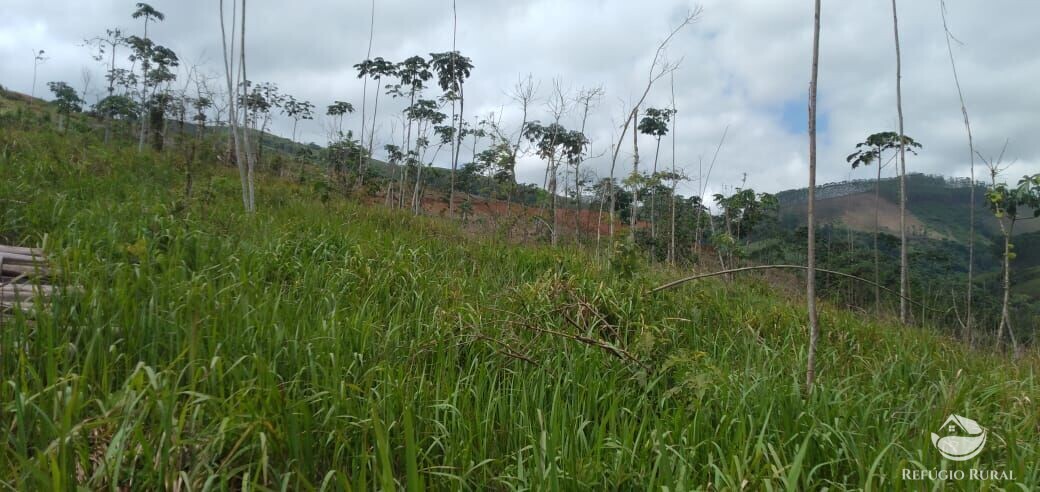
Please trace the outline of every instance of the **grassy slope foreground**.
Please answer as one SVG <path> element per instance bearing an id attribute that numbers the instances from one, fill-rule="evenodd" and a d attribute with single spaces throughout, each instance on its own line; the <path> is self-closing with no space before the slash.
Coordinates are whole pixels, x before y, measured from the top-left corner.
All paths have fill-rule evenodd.
<path id="1" fill-rule="evenodd" d="M 183 196 L 183 176 L 171 157 L 107 148 L 85 137 L 5 129 L 0 134 L 0 242 L 44 246 L 63 272 L 59 282 L 83 288 L 60 297 L 31 323 L 19 315 L 0 329 L 0 486 L 9 489 L 214 489 L 361 490 L 423 487 L 439 489 L 687 489 L 930 488 L 933 484 L 901 483 L 901 469 L 994 469 L 1014 472 L 1014 482 L 962 483 L 959 487 L 993 486 L 1024 489 L 1040 484 L 1040 396 L 1035 355 L 1013 362 L 965 348 L 924 331 L 877 324 L 845 311 L 824 310 L 820 384 L 808 400 L 800 393 L 806 341 L 802 303 L 782 298 L 759 281 L 704 282 L 649 297 L 647 287 L 679 273 L 638 267 L 634 276 L 580 251 L 510 245 L 493 238 L 471 238 L 449 223 L 333 201 L 323 205 L 311 189 L 271 180 L 260 183 L 257 216 L 243 216 L 235 171 L 211 168 L 196 177 L 193 198 Z M 983 454 L 968 463 L 941 460 L 928 438 L 952 412 L 973 418 L 992 432 Z"/>

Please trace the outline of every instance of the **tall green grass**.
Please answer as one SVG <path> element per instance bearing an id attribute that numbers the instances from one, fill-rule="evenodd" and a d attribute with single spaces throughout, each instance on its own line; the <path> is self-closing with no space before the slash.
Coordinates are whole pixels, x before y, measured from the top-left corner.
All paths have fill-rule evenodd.
<path id="1" fill-rule="evenodd" d="M 583 251 L 514 245 L 465 234 L 450 223 L 334 200 L 325 205 L 309 187 L 271 180 L 260 182 L 257 215 L 243 215 L 234 171 L 209 167 L 195 178 L 194 197 L 186 198 L 178 158 L 103 146 L 90 137 L 11 129 L 0 132 L 0 240 L 44 246 L 62 272 L 58 283 L 82 288 L 60 296 L 32 321 L 20 315 L 0 330 L 0 487 L 13 490 L 126 489 L 370 490 L 374 489 L 553 490 L 833 489 L 918 490 L 943 484 L 901 482 L 902 468 L 1013 470 L 1015 481 L 950 483 L 948 487 L 1028 489 L 1039 485 L 1040 396 L 1035 355 L 1018 360 L 972 351 L 923 330 L 878 324 L 860 315 L 833 309 L 823 310 L 819 386 L 807 399 L 801 389 L 806 337 L 802 303 L 785 299 L 760 281 L 709 281 L 648 297 L 646 287 L 679 273 L 642 267 L 633 278 Z M 972 462 L 943 461 L 928 440 L 951 412 L 971 416 L 992 432 L 985 451 Z M 559 333 L 592 338 L 605 347 L 566 338 Z"/>

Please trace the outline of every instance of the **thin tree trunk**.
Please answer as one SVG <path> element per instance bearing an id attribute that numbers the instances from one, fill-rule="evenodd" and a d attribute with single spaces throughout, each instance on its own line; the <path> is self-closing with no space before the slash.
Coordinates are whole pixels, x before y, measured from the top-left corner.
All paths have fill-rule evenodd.
<path id="1" fill-rule="evenodd" d="M 255 213 L 255 194 L 254 175 L 255 163 L 253 155 L 250 149 L 248 130 L 248 108 L 245 108 L 246 113 L 246 124 L 245 128 L 242 132 L 242 139 L 247 166 L 247 172 L 249 203 L 248 212 Z M 246 69 L 245 40 L 246 10 L 246 0 L 242 0 L 242 8 L 239 52 L 240 56 L 240 64 L 243 88 L 248 80 Z"/>
<path id="2" fill-rule="evenodd" d="M 651 237 L 656 240 L 656 218 L 655 205 L 657 189 L 655 185 L 651 190 L 650 203 L 650 219 Z M 655 156 L 653 164 L 651 178 L 652 182 L 656 179 L 661 139 L 660 135 L 657 139 L 656 145 Z"/>
<path id="3" fill-rule="evenodd" d="M 597 252 L 599 251 L 601 236 L 601 226 L 604 204 L 607 196 L 603 195 L 603 191 L 601 188 L 600 193 L 600 199 L 599 208 L 597 216 L 596 243 L 596 248 Z"/>
<path id="4" fill-rule="evenodd" d="M 1009 227 L 1005 227 L 1002 219 L 998 219 L 1003 238 L 1003 272 L 1002 283 L 1003 291 L 1001 309 L 1001 317 L 998 329 L 997 340 L 997 347 L 999 348 L 1003 338 L 1003 333 L 1006 327 L 1011 342 L 1013 350 L 1017 352 L 1017 343 L 1012 329 L 1009 310 L 1010 290 L 1010 264 L 1011 244 L 1010 239 L 1013 233 L 1014 223 L 1013 218 Z"/>
<path id="5" fill-rule="evenodd" d="M 421 209 L 420 188 L 422 180 L 422 171 L 424 166 L 420 162 L 420 164 L 417 170 L 416 181 L 413 192 L 412 205 L 414 215 L 419 215 Z"/>
<path id="6" fill-rule="evenodd" d="M 945 2 L 941 0 L 940 4 L 942 17 L 949 57 L 954 79 L 958 94 L 968 140 L 970 159 L 970 204 L 969 227 L 969 239 L 968 243 L 969 255 L 966 290 L 966 317 L 963 336 L 964 340 L 970 340 L 972 335 L 973 313 L 973 288 L 975 241 L 975 228 L 976 224 L 975 217 L 976 200 L 975 189 L 975 153 L 971 128 L 962 89 L 959 80 L 950 40 L 951 36 L 947 24 Z"/>
<path id="7" fill-rule="evenodd" d="M 114 40 L 111 44 L 111 58 L 109 74 L 109 84 L 108 88 L 109 104 L 114 93 L 114 71 L 117 45 Z M 110 143 L 112 120 L 111 110 L 105 112 L 105 125 L 104 142 L 106 145 Z M 113 37 L 113 39 L 118 39 L 118 37 Z"/>
<path id="8" fill-rule="evenodd" d="M 147 54 L 142 59 L 142 90 L 141 94 L 142 102 L 142 114 L 139 137 L 138 148 L 138 152 L 143 152 L 147 129 L 147 124 L 149 117 L 149 107 L 147 99 L 148 81 L 148 59 Z M 148 17 L 146 14 L 144 25 L 144 39 L 146 43 L 148 39 Z"/>
<path id="9" fill-rule="evenodd" d="M 630 221 L 630 237 L 634 243 L 635 237 L 635 233 L 638 211 L 639 187 L 637 182 L 639 173 L 638 133 L 637 131 L 633 130 L 633 169 L 632 173 L 633 181 L 633 192 Z M 632 114 L 633 125 L 638 117 L 638 111 L 639 105 L 636 105 Z"/>
<path id="10" fill-rule="evenodd" d="M 904 128 L 901 94 L 901 60 L 896 0 L 892 0 L 892 9 L 896 59 L 896 93 L 899 135 L 900 171 L 900 235 L 901 239 L 900 262 L 900 321 L 904 324 L 908 323 L 909 313 L 907 299 L 909 292 L 908 249 L 906 225 L 906 172 L 905 161 Z"/>
<path id="11" fill-rule="evenodd" d="M 378 101 L 379 101 L 381 77 L 376 77 L 376 92 L 374 102 L 374 106 L 372 119 L 372 123 L 369 134 L 368 154 L 368 158 L 363 161 L 362 166 L 359 170 L 359 185 L 363 187 L 365 174 L 367 170 L 367 165 L 372 157 L 374 149 L 374 133 L 378 110 Z M 360 146 L 364 144 L 363 142 L 359 142 Z"/>
<path id="12" fill-rule="evenodd" d="M 584 158 L 581 152 L 575 160 L 575 195 L 574 212 L 575 216 L 574 220 L 576 241 L 580 243 L 582 238 L 581 231 L 582 229 L 579 222 L 581 207 L 581 190 L 580 167 Z M 579 131 L 582 136 L 585 136 L 591 96 L 585 93 L 584 108 L 581 126 Z M 585 226 L 587 229 L 588 223 L 588 218 L 585 219 Z M 588 208 L 591 214 L 591 202 Z"/>
<path id="13" fill-rule="evenodd" d="M 552 229 L 551 234 L 551 245 L 555 247 L 557 244 L 558 238 L 557 189 L 557 164 L 554 160 L 554 157 L 550 157 L 549 164 L 550 171 L 549 182 L 549 188 L 551 196 Z"/>
<path id="14" fill-rule="evenodd" d="M 459 77 L 459 99 L 458 130 L 452 146 L 452 164 L 450 180 L 449 203 L 449 218 L 454 218 L 455 186 L 459 153 L 461 149 L 463 141 L 463 120 L 464 97 L 461 77 Z M 456 1 L 452 0 L 453 27 L 452 40 L 452 63 L 451 70 L 455 77 L 455 61 L 458 56 L 456 52 L 457 20 L 457 8 Z M 453 112 L 453 119 L 455 116 L 454 111 L 455 107 L 453 102 L 452 106 Z"/>
<path id="15" fill-rule="evenodd" d="M 875 183 L 875 219 L 873 239 L 874 253 L 874 270 L 875 292 L 875 308 L 876 314 L 880 315 L 880 289 L 876 286 L 880 284 L 879 273 L 880 266 L 879 255 L 879 246 L 878 242 L 879 236 L 879 221 L 880 191 L 881 169 L 882 164 L 881 157 L 881 149 L 879 145 L 878 150 L 877 175 L 877 179 Z"/>
<path id="16" fill-rule="evenodd" d="M 695 204 L 695 229 L 694 244 L 696 260 L 699 264 L 699 257 L 701 250 L 701 239 L 703 227 L 702 210 L 703 206 L 702 202 L 704 193 L 703 172 L 703 163 L 701 158 L 699 156 L 698 163 L 698 182 L 699 194 L 698 196 L 701 201 Z"/>
<path id="17" fill-rule="evenodd" d="M 409 117 L 407 124 L 407 133 L 405 142 L 405 161 L 402 166 L 401 171 L 402 171 L 399 188 L 399 194 L 400 192 L 398 207 L 399 208 L 403 209 L 404 198 L 408 176 L 408 164 L 411 148 L 411 137 L 413 122 Z M 414 89 L 411 94 L 409 107 L 414 106 L 415 98 Z M 416 148 L 416 150 L 416 156 L 418 153 Z"/>
<path id="18" fill-rule="evenodd" d="M 815 245 L 815 192 L 816 170 L 816 105 L 818 78 L 820 23 L 820 16 L 821 4 L 820 0 L 815 0 L 814 28 L 811 81 L 809 87 L 808 116 L 809 152 L 808 218 L 807 271 L 807 303 L 809 327 L 809 345 L 807 359 L 806 381 L 807 391 L 811 392 L 815 383 L 816 373 L 816 353 L 819 337 L 819 330 L 815 291 L 816 282 Z"/>
<path id="19" fill-rule="evenodd" d="M 235 9 L 233 7 L 231 44 L 229 52 L 225 27 L 224 14 L 224 0 L 220 0 L 220 16 L 223 51 L 229 102 L 229 125 L 231 133 L 230 143 L 234 145 L 235 160 L 239 171 L 242 189 L 242 195 L 244 208 L 248 212 L 250 208 L 248 176 L 245 163 L 242 159 L 241 144 L 238 129 L 238 114 L 235 106 L 237 89 L 233 81 L 234 65 L 234 43 L 235 39 L 234 32 L 236 21 Z M 231 1 L 234 7 L 234 0 Z"/>
<path id="20" fill-rule="evenodd" d="M 367 108 L 367 85 L 369 76 L 366 71 L 363 83 L 363 90 L 361 122 L 358 144 L 358 161 L 359 183 L 361 183 L 365 157 L 364 152 L 366 114 Z M 375 0 L 372 0 L 370 12 L 370 30 L 366 55 L 366 60 L 370 60 L 374 35 L 375 4 Z M 369 130 L 374 131 L 375 118 L 373 118 L 373 128 Z M 379 88 L 377 83 L 376 91 L 378 96 Z"/>
<path id="21" fill-rule="evenodd" d="M 676 139 L 677 111 L 675 102 L 674 71 L 670 76 L 671 101 L 672 119 L 672 127 L 671 142 L 672 146 L 671 161 L 672 172 L 671 203 L 670 232 L 669 260 L 673 267 L 676 262 L 676 243 L 675 239 L 676 223 L 676 190 L 678 182 L 678 176 L 676 173 Z"/>

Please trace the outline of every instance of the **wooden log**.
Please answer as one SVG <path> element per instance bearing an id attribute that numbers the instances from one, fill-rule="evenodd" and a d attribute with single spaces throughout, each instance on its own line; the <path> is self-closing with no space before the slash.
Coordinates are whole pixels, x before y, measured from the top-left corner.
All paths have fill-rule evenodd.
<path id="1" fill-rule="evenodd" d="M 25 312 L 31 311 L 35 308 L 35 303 L 28 301 L 4 301 L 0 302 L 0 311 L 10 311 L 16 309 Z"/>
<path id="2" fill-rule="evenodd" d="M 13 253 L 7 252 L 0 252 L 0 258 L 4 263 L 27 264 L 43 264 L 45 260 L 44 256 Z"/>
<path id="3" fill-rule="evenodd" d="M 45 284 L 38 285 L 29 283 L 13 283 L 0 286 L 0 297 L 10 292 L 13 293 L 26 292 L 31 294 L 35 293 L 45 296 L 49 296 L 56 290 L 53 286 Z"/>
<path id="4" fill-rule="evenodd" d="M 0 245 L 0 253 L 8 253 L 26 255 L 43 257 L 43 250 L 39 248 L 33 248 L 13 246 L 4 245 Z"/>
<path id="5" fill-rule="evenodd" d="M 16 275 L 20 275 L 24 274 L 28 276 L 34 275 L 39 276 L 46 276 L 51 273 L 50 269 L 45 266 L 39 265 L 25 265 L 11 264 L 4 262 L 0 262 L 0 271 L 10 274 Z"/>

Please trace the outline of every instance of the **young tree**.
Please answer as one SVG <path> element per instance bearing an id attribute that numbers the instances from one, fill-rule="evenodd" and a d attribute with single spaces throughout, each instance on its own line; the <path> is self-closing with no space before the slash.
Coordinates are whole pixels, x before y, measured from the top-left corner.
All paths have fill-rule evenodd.
<path id="1" fill-rule="evenodd" d="M 139 50 L 141 63 L 142 83 L 142 87 L 140 96 L 141 106 L 146 115 L 149 111 L 149 100 L 148 88 L 149 84 L 150 58 L 149 53 L 145 52 L 152 46 L 148 36 L 148 26 L 150 22 L 162 22 L 166 16 L 146 3 L 136 3 L 136 9 L 131 16 L 135 19 L 143 18 L 143 35 L 135 48 Z M 147 131 L 148 117 L 142 117 L 139 137 L 138 150 L 139 152 L 143 150 Z"/>
<path id="2" fill-rule="evenodd" d="M 906 175 L 904 135 L 904 127 L 901 92 L 901 60 L 896 0 L 892 0 L 892 10 L 896 60 L 896 98 L 899 134 L 900 186 L 900 319 L 904 325 L 908 322 L 909 311 L 908 298 L 910 294 L 909 289 L 909 272 L 906 221 Z"/>
<path id="3" fill-rule="evenodd" d="M 395 97 L 408 97 L 409 103 L 405 110 L 406 121 L 405 152 L 412 152 L 412 131 L 414 121 L 408 117 L 408 108 L 412 108 L 416 104 L 416 99 L 426 87 L 425 85 L 433 76 L 428 63 L 425 59 L 419 56 L 413 56 L 395 65 L 395 73 L 399 83 L 390 87 L 390 93 Z M 408 181 L 407 165 L 401 168 L 399 187 L 400 196 L 398 206 L 403 208 L 405 188 Z"/>
<path id="4" fill-rule="evenodd" d="M 140 113 L 137 103 L 130 97 L 122 95 L 114 95 L 106 97 L 99 101 L 94 106 L 94 112 L 99 115 L 104 115 L 108 123 L 106 125 L 106 138 L 107 138 L 111 121 L 118 121 L 120 120 L 129 121 L 137 117 Z"/>
<path id="5" fill-rule="evenodd" d="M 55 97 L 54 103 L 56 104 L 60 117 L 59 120 L 59 130 L 65 133 L 67 126 L 67 121 L 72 112 L 81 112 L 84 102 L 74 88 L 64 82 L 48 82 L 48 86 Z"/>
<path id="6" fill-rule="evenodd" d="M 879 314 L 880 308 L 879 248 L 878 243 L 879 225 L 880 191 L 881 172 L 884 167 L 883 156 L 886 151 L 899 149 L 901 140 L 903 145 L 916 155 L 914 149 L 922 146 L 907 135 L 900 139 L 900 135 L 894 132 L 880 132 L 868 136 L 866 140 L 856 145 L 856 152 L 848 155 L 846 159 L 854 169 L 860 166 L 866 166 L 876 162 L 877 176 L 875 183 L 875 216 L 873 237 L 874 249 L 874 265 L 875 309 Z"/>
<path id="7" fill-rule="evenodd" d="M 455 174 L 458 166 L 458 160 L 462 145 L 463 132 L 464 96 L 464 81 L 470 76 L 473 66 L 470 59 L 461 55 L 457 50 L 445 53 L 430 53 L 430 68 L 438 75 L 438 83 L 444 93 L 444 99 L 451 102 L 453 123 L 459 127 L 452 145 L 452 156 L 451 179 L 449 195 L 449 217 L 454 217 Z M 458 102 L 458 114 L 454 112 Z"/>
<path id="8" fill-rule="evenodd" d="M 657 167 L 659 158 L 660 146 L 662 138 L 668 133 L 668 129 L 672 114 L 671 109 L 659 109 L 650 107 L 644 112 L 644 116 L 639 122 L 637 129 L 641 134 L 652 136 L 656 141 L 656 147 L 652 172 L 652 175 L 656 175 L 658 171 Z M 650 198 L 650 211 L 649 220 L 651 231 L 651 237 L 656 239 L 656 227 L 655 223 L 656 211 L 655 206 L 656 196 L 656 192 L 652 191 Z"/>
<path id="9" fill-rule="evenodd" d="M 535 121 L 528 124 L 524 134 L 534 147 L 538 156 L 547 161 L 548 178 L 547 189 L 551 202 L 552 225 L 551 236 L 551 243 L 554 247 L 558 241 L 557 194 L 557 180 L 558 166 L 561 160 L 565 160 L 571 164 L 580 157 L 587 145 L 588 140 L 581 132 L 566 129 L 558 123 L 552 123 L 547 126 Z"/>
<path id="10" fill-rule="evenodd" d="M 998 328 L 996 344 L 1000 346 L 1006 328 L 1013 350 L 1017 350 L 1017 343 L 1011 324 L 1009 306 L 1011 282 L 1010 273 L 1011 262 L 1015 257 L 1011 241 L 1016 223 L 1023 219 L 1022 215 L 1030 209 L 1033 218 L 1040 217 L 1040 174 L 1025 176 L 1020 180 L 1017 187 L 1010 187 L 1003 183 L 997 183 L 998 176 L 1006 169 L 1002 164 L 1004 150 L 995 161 L 981 158 L 990 170 L 991 184 L 986 195 L 987 202 L 997 221 L 1003 238 L 1003 270 L 1002 280 L 1003 294 L 1001 304 L 1001 315 Z"/>
<path id="11" fill-rule="evenodd" d="M 816 276 L 815 247 L 815 193 L 816 171 L 816 114 L 819 56 L 820 18 L 821 0 L 814 0 L 813 41 L 811 71 L 811 77 L 809 87 L 808 110 L 809 161 L 808 207 L 807 216 L 808 233 L 807 250 L 807 282 L 806 287 L 809 333 L 809 344 L 807 356 L 806 386 L 808 392 L 811 392 L 815 382 L 816 372 L 816 353 L 819 337 L 819 330 L 815 292 Z"/>
<path id="12" fill-rule="evenodd" d="M 376 89 L 372 119 L 369 131 L 368 150 L 369 157 L 371 157 L 374 147 L 374 137 L 376 120 L 378 116 L 378 107 L 380 90 L 379 86 L 383 77 L 391 77 L 396 76 L 396 65 L 380 57 L 373 59 L 367 59 L 360 63 L 353 66 L 358 72 L 358 78 L 366 78 L 370 76 L 376 79 Z M 363 185 L 365 174 L 365 168 L 367 161 L 361 161 L 359 169 L 359 185 Z M 387 89 L 392 88 L 388 85 Z M 363 138 L 362 145 L 364 145 Z"/>
<path id="13" fill-rule="evenodd" d="M 30 95 L 32 99 L 35 99 L 35 89 L 37 77 L 38 67 L 45 62 L 48 58 L 44 56 L 46 51 L 42 50 L 37 50 L 33 50 L 33 76 L 31 89 L 31 93 Z"/>
<path id="14" fill-rule="evenodd" d="M 154 44 L 151 40 L 135 36 L 131 36 L 126 40 L 131 49 L 130 61 L 139 62 L 152 68 L 142 73 L 142 95 L 144 99 L 141 105 L 142 113 L 142 119 L 147 120 L 157 119 L 153 113 L 151 103 L 165 100 L 165 97 L 157 97 L 160 88 L 176 79 L 176 75 L 173 70 L 180 65 L 178 56 L 170 49 L 163 46 Z M 141 122 L 141 131 L 147 132 L 149 121 Z M 139 150 L 143 148 L 145 136 L 139 135 Z M 158 122 L 162 124 L 163 120 L 159 117 Z"/>
<path id="15" fill-rule="evenodd" d="M 291 136 L 291 140 L 294 144 L 297 131 L 298 123 L 302 120 L 309 120 L 313 119 L 313 114 L 314 106 L 311 102 L 304 100 L 298 100 L 289 94 L 286 98 L 281 111 L 293 121 L 293 127 Z"/>
<path id="16" fill-rule="evenodd" d="M 424 166 L 425 151 L 429 144 L 429 140 L 426 136 L 430 125 L 439 125 L 448 117 L 439 111 L 436 101 L 425 99 L 421 99 L 405 110 L 406 117 L 417 125 L 417 137 L 415 147 L 407 158 L 409 164 L 413 164 L 417 167 L 412 202 L 413 211 L 417 216 L 421 210 L 421 197 L 420 192 L 422 185 L 422 170 Z M 442 142 L 445 134 L 441 131 Z M 450 141 L 455 142 L 454 134 Z"/>
<path id="17" fill-rule="evenodd" d="M 239 104 L 246 112 L 246 126 L 253 129 L 257 136 L 256 161 L 262 165 L 263 161 L 263 142 L 273 116 L 273 111 L 278 108 L 283 108 L 287 96 L 280 93 L 277 84 L 266 82 L 255 84 L 247 81 L 245 90 Z"/>
<path id="18" fill-rule="evenodd" d="M 109 57 L 109 62 L 105 77 L 108 84 L 106 97 L 110 98 L 115 95 L 115 84 L 117 79 L 116 56 L 118 47 L 126 44 L 125 37 L 120 29 L 117 28 L 113 29 L 107 29 L 104 37 L 99 36 L 85 42 L 96 47 L 97 51 L 95 56 L 95 60 L 102 61 L 106 54 L 106 49 Z M 111 122 L 114 115 L 104 112 L 98 114 L 104 118 L 105 126 L 105 131 L 104 142 L 109 144 L 111 132 Z M 101 105 L 99 101 L 95 106 Z"/>
<path id="19" fill-rule="evenodd" d="M 334 119 L 334 124 L 333 124 L 337 134 L 342 135 L 343 133 L 343 120 L 346 115 L 353 113 L 355 109 L 351 103 L 340 101 L 334 101 L 334 104 L 327 106 L 326 115 Z"/>
<path id="20" fill-rule="evenodd" d="M 608 185 L 613 186 L 616 165 L 622 143 L 630 126 L 635 126 L 638 115 L 638 109 L 644 102 L 655 82 L 665 75 L 670 73 L 678 67 L 679 63 L 663 62 L 661 58 L 665 49 L 673 38 L 684 28 L 698 19 L 703 9 L 699 7 L 688 13 L 685 17 L 658 46 L 650 65 L 647 84 L 641 96 L 634 105 L 631 111 L 626 112 L 627 116 L 621 128 L 621 132 L 617 139 L 617 144 L 614 146 L 610 170 L 610 179 Z M 614 236 L 614 221 L 616 201 L 616 195 L 611 189 L 609 194 L 612 198 L 610 210 L 610 237 Z M 638 174 L 636 169 L 634 174 Z"/>
<path id="21" fill-rule="evenodd" d="M 521 114 L 520 122 L 515 133 L 506 131 L 500 121 L 489 120 L 489 125 L 495 144 L 492 145 L 498 155 L 494 159 L 497 170 L 495 174 L 497 180 L 505 183 L 508 188 L 506 194 L 507 208 L 506 212 L 507 216 L 511 215 L 513 198 L 517 194 L 518 184 L 516 178 L 516 164 L 523 151 L 523 145 L 525 138 L 525 131 L 529 122 L 529 111 L 536 98 L 537 87 L 531 75 L 524 77 L 519 76 L 508 96 L 519 106 Z"/>
<path id="22" fill-rule="evenodd" d="M 582 109 L 582 115 L 581 124 L 578 131 L 585 136 L 588 119 L 591 109 L 597 104 L 604 94 L 603 87 L 592 87 L 594 88 L 583 89 L 579 91 L 576 97 L 576 102 Z M 575 189 L 574 188 L 575 201 L 574 205 L 575 211 L 575 233 L 580 241 L 580 235 L 581 229 L 578 223 L 579 212 L 582 193 L 581 187 L 583 183 L 580 166 L 583 162 L 586 154 L 583 152 L 576 157 L 574 161 Z M 586 143 L 591 147 L 591 140 Z"/>

